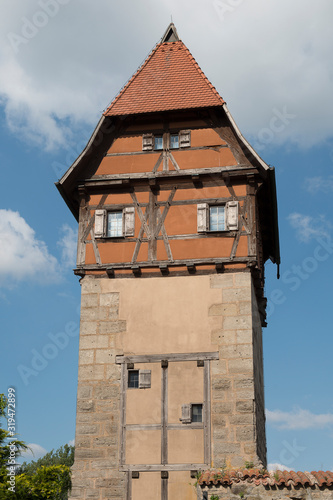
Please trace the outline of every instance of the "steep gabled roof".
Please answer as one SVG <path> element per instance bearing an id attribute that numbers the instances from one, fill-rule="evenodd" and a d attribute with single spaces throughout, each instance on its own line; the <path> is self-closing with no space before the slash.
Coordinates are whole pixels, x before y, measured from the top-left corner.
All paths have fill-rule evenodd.
<path id="1" fill-rule="evenodd" d="M 179 40 L 177 32 L 172 24 L 168 28 L 161 42 L 156 46 L 143 64 L 120 92 L 105 112 L 105 116 L 114 116 L 197 108 L 221 106 L 225 103 L 214 87 L 209 81 L 183 42 Z"/>

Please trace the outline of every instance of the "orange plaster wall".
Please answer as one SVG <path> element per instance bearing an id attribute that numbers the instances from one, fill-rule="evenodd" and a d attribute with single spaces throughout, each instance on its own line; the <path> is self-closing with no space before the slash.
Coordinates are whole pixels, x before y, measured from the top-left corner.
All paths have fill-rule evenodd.
<path id="1" fill-rule="evenodd" d="M 231 252 L 233 242 L 233 238 L 225 238 L 217 237 L 215 238 L 208 238 L 189 240 L 174 240 L 170 241 L 171 251 L 175 260 L 186 259 L 213 258 L 217 258 L 229 257 Z"/>
<path id="2" fill-rule="evenodd" d="M 185 205 L 171 206 L 168 213 L 164 223 L 167 234 L 170 235 L 193 234 L 197 233 L 197 204 L 191 205 Z"/>
<path id="3" fill-rule="evenodd" d="M 112 157 L 104 157 L 96 172 L 96 175 L 108 175 L 126 173 L 136 173 L 148 172 L 152 171 L 161 153 L 159 153 L 136 155 L 128 156 L 128 155 Z"/>
<path id="4" fill-rule="evenodd" d="M 109 153 L 114 153 L 133 152 L 142 151 L 142 135 L 132 135 L 134 136 L 125 137 L 121 137 L 115 140 L 108 152 Z"/>
<path id="5" fill-rule="evenodd" d="M 111 194 L 107 196 L 105 203 L 106 205 L 110 205 L 114 204 L 116 205 L 126 204 L 130 204 L 134 203 L 129 193 L 123 193 L 121 194 Z M 98 205 L 102 197 L 103 196 L 99 194 L 97 195 L 92 195 L 90 196 L 89 205 L 92 206 Z"/>
<path id="6" fill-rule="evenodd" d="M 222 148 L 218 151 L 210 150 L 182 150 L 184 151 L 177 150 L 173 150 L 172 153 L 177 163 L 181 169 L 189 169 L 210 168 L 228 166 L 234 166 L 238 164 L 235 158 L 229 148 Z"/>
<path id="7" fill-rule="evenodd" d="M 201 129 L 197 130 L 191 130 L 191 147 L 212 146 L 222 145 L 226 145 L 226 142 L 220 138 L 220 136 L 212 129 Z"/>
<path id="8" fill-rule="evenodd" d="M 204 188 L 184 189 L 178 189 L 175 194 L 174 201 L 187 200 L 193 199 L 226 198 L 231 197 L 229 190 L 226 186 L 213 186 Z"/>

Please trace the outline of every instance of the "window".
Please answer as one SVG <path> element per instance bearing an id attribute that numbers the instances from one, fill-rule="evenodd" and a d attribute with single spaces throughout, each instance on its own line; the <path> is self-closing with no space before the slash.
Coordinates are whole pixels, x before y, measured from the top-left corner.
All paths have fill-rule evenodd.
<path id="1" fill-rule="evenodd" d="M 170 149 L 175 149 L 179 148 L 179 135 L 177 134 L 171 134 L 170 137 Z"/>
<path id="2" fill-rule="evenodd" d="M 134 236 L 135 224 L 135 211 L 134 207 L 126 207 L 122 210 L 114 211 L 107 211 L 104 209 L 95 210 L 95 238 L 114 238 Z"/>
<path id="3" fill-rule="evenodd" d="M 123 216 L 122 211 L 118 212 L 108 212 L 107 217 L 107 232 L 106 236 L 109 237 L 121 237 L 123 234 L 123 220 L 122 222 Z"/>
<path id="4" fill-rule="evenodd" d="M 197 204 L 197 231 L 200 232 L 232 231 L 238 230 L 238 201 L 231 201 L 224 204 L 218 205 L 209 205 L 206 203 Z"/>
<path id="5" fill-rule="evenodd" d="M 157 150 L 162 150 L 163 148 L 163 136 L 155 136 L 154 141 L 154 149 Z"/>
<path id="6" fill-rule="evenodd" d="M 151 386 L 151 370 L 128 370 L 128 388 L 136 388 L 143 389 L 150 388 Z"/>
<path id="7" fill-rule="evenodd" d="M 128 388 L 138 388 L 139 386 L 139 370 L 129 370 L 128 373 Z"/>
<path id="8" fill-rule="evenodd" d="M 180 419 L 183 424 L 196 423 L 202 423 L 203 421 L 203 405 L 201 402 L 200 404 L 196 403 L 189 403 L 191 404 L 186 404 L 182 405 L 182 415 L 181 419 Z"/>
<path id="9" fill-rule="evenodd" d="M 142 138 L 142 151 L 148 151 L 168 149 L 176 149 L 190 147 L 191 143 L 191 134 L 190 130 L 182 130 L 176 133 L 152 134 L 153 133 L 144 134 Z"/>
<path id="10" fill-rule="evenodd" d="M 202 404 L 192 404 L 192 422 L 201 422 L 203 421 L 202 416 Z"/>

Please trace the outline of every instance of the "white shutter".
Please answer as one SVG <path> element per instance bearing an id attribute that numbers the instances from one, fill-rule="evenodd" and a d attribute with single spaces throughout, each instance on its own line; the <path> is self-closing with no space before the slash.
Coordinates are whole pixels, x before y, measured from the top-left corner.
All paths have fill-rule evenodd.
<path id="1" fill-rule="evenodd" d="M 135 211 L 134 207 L 126 207 L 123 211 L 123 235 L 126 236 L 134 236 L 135 222 Z"/>
<path id="2" fill-rule="evenodd" d="M 190 404 L 185 404 L 183 405 L 182 406 L 182 416 L 180 420 L 181 420 L 183 424 L 190 423 L 191 423 L 192 417 L 192 405 Z"/>
<path id="3" fill-rule="evenodd" d="M 105 236 L 106 213 L 106 210 L 102 209 L 100 209 L 95 211 L 95 237 L 97 238 L 101 238 Z"/>
<path id="4" fill-rule="evenodd" d="M 179 132 L 179 147 L 190 147 L 191 140 L 191 134 L 190 130 L 183 130 Z"/>
<path id="5" fill-rule="evenodd" d="M 151 370 L 139 370 L 139 388 L 150 388 L 151 386 Z"/>
<path id="6" fill-rule="evenodd" d="M 231 201 L 226 203 L 226 221 L 227 229 L 230 230 L 238 230 L 238 202 L 236 201 Z"/>
<path id="7" fill-rule="evenodd" d="M 197 231 L 200 232 L 204 232 L 208 230 L 209 218 L 209 208 L 208 204 L 204 203 L 197 205 Z"/>
<path id="8" fill-rule="evenodd" d="M 153 134 L 149 133 L 151 134 L 144 134 L 142 140 L 142 150 L 146 151 L 147 150 L 153 150 L 154 138 Z"/>

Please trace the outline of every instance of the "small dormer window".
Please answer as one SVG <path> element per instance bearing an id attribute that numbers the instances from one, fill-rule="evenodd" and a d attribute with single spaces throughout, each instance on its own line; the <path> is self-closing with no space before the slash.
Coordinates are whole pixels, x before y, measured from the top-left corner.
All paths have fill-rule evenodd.
<path id="1" fill-rule="evenodd" d="M 142 151 L 157 151 L 165 149 L 180 149 L 190 147 L 191 143 L 191 135 L 190 130 L 181 130 L 176 133 L 171 133 L 167 132 L 163 134 L 156 134 L 148 133 L 143 135 L 142 140 Z"/>

